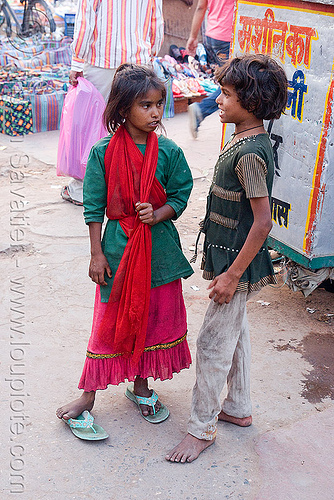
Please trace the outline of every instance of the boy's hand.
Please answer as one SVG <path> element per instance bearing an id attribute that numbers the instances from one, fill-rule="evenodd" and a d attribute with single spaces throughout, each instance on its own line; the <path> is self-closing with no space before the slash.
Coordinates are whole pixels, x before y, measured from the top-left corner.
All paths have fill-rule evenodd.
<path id="1" fill-rule="evenodd" d="M 137 202 L 135 206 L 137 213 L 138 211 L 140 221 L 151 226 L 155 225 L 156 221 L 156 219 L 152 205 L 149 203 L 145 203 Z"/>
<path id="2" fill-rule="evenodd" d="M 213 281 L 212 281 L 208 287 L 208 289 L 211 289 L 211 293 L 209 295 L 210 299 L 214 298 L 214 301 L 220 304 L 224 304 L 224 303 L 228 304 L 231 300 L 236 290 L 239 280 L 238 278 L 234 277 L 230 277 L 227 272 L 226 272 L 216 277 Z"/>
<path id="3" fill-rule="evenodd" d="M 108 261 L 102 251 L 100 253 L 92 255 L 91 258 L 89 268 L 89 276 L 92 280 L 94 282 L 99 285 L 106 286 L 107 284 L 104 277 L 106 271 L 109 278 L 113 277 Z"/>

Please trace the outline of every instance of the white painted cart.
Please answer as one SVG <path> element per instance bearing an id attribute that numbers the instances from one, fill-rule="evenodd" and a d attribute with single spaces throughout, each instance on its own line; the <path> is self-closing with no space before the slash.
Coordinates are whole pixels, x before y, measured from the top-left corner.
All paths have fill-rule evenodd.
<path id="1" fill-rule="evenodd" d="M 288 106 L 285 115 L 278 121 L 268 123 L 266 127 L 271 138 L 275 156 L 275 172 L 272 203 L 272 217 L 274 225 L 269 238 L 269 245 L 294 263 L 295 279 L 289 284 L 302 289 L 306 295 L 326 278 L 334 278 L 334 148 L 333 105 L 334 81 L 333 76 L 334 32 L 334 0 L 316 0 L 312 1 L 290 0 L 254 1 L 236 0 L 233 36 L 231 47 L 232 55 L 247 53 L 264 53 L 275 57 L 284 67 L 289 81 Z M 226 135 L 232 131 L 226 126 Z"/>

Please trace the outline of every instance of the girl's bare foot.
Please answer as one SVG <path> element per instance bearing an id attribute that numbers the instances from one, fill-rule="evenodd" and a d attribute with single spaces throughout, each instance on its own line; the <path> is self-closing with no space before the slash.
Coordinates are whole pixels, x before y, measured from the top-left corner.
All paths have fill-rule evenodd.
<path id="1" fill-rule="evenodd" d="M 228 415 L 222 410 L 219 414 L 218 416 L 218 420 L 229 422 L 242 427 L 247 427 L 251 425 L 252 423 L 252 416 L 245 417 L 243 418 L 239 418 Z"/>
<path id="2" fill-rule="evenodd" d="M 138 376 L 135 378 L 134 385 L 134 394 L 141 397 L 150 398 L 152 395 L 152 390 L 148 389 L 148 384 L 147 379 L 144 379 Z M 144 416 L 153 415 L 154 411 L 152 406 L 144 405 L 140 405 L 142 413 Z M 161 407 L 161 404 L 158 399 L 155 405 L 155 412 L 157 413 Z"/>
<path id="3" fill-rule="evenodd" d="M 68 404 L 61 407 L 56 410 L 56 414 L 59 419 L 67 420 L 71 418 L 76 418 L 85 410 L 91 411 L 94 405 L 95 397 L 95 391 L 85 392 L 77 399 L 73 401 Z"/>
<path id="4" fill-rule="evenodd" d="M 195 460 L 204 450 L 214 443 L 215 440 L 202 440 L 195 437 L 188 433 L 185 438 L 170 452 L 165 456 L 166 460 L 183 463 L 187 462 L 191 462 Z"/>

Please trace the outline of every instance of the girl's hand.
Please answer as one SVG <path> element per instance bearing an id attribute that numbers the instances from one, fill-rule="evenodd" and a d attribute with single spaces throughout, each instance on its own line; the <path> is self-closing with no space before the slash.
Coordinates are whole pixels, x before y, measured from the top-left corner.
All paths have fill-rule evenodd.
<path id="1" fill-rule="evenodd" d="M 209 295 L 210 299 L 214 298 L 214 301 L 220 304 L 224 304 L 224 303 L 228 304 L 231 300 L 234 294 L 238 284 L 239 280 L 237 277 L 230 277 L 227 271 L 217 277 L 212 281 L 208 287 L 208 289 L 211 289 L 211 293 Z"/>
<path id="2" fill-rule="evenodd" d="M 112 274 L 109 264 L 103 252 L 96 254 L 92 254 L 89 267 L 89 276 L 92 280 L 94 282 L 99 285 L 105 286 L 108 284 L 105 280 L 105 272 L 107 272 L 108 277 L 111 278 Z"/>
<path id="3" fill-rule="evenodd" d="M 156 217 L 152 206 L 150 203 L 145 203 L 137 202 L 135 206 L 137 213 L 138 211 L 140 221 L 151 226 L 155 225 L 156 221 Z"/>

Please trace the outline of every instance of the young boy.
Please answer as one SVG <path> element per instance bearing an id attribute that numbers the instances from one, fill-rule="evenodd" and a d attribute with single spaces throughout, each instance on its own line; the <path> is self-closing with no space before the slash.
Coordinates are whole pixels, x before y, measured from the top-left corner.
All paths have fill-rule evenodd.
<path id="1" fill-rule="evenodd" d="M 206 313 L 197 341 L 196 382 L 193 391 L 191 414 L 187 435 L 165 458 L 173 462 L 191 462 L 215 440 L 218 420 L 223 420 L 244 427 L 252 424 L 250 392 L 250 340 L 246 312 L 246 302 L 250 295 L 269 283 L 275 282 L 272 264 L 265 241 L 272 227 L 270 201 L 274 170 L 273 154 L 270 139 L 263 126 L 263 120 L 278 119 L 285 108 L 287 100 L 287 80 L 283 69 L 272 59 L 262 54 L 241 56 L 233 59 L 217 70 L 217 79 L 221 87 L 221 93 L 217 99 L 221 123 L 235 123 L 235 132 L 220 153 L 208 199 L 207 211 L 202 230 L 205 234 L 202 266 L 204 279 L 213 279 L 209 286 L 211 302 Z M 226 381 L 228 390 L 226 399 L 221 407 L 220 396 Z"/>

